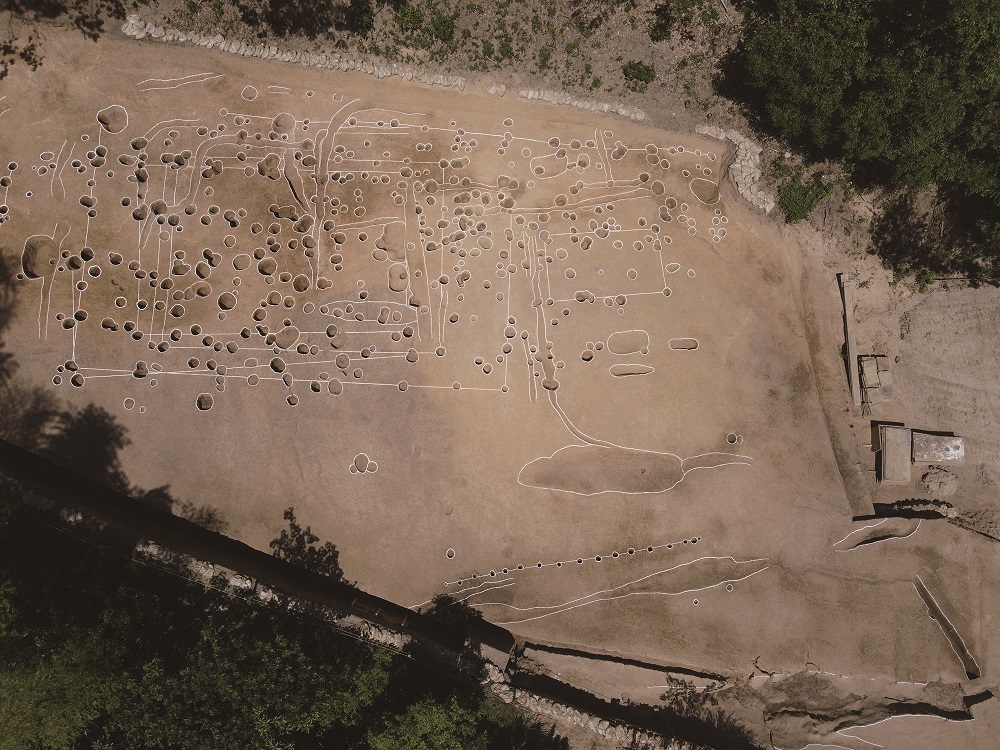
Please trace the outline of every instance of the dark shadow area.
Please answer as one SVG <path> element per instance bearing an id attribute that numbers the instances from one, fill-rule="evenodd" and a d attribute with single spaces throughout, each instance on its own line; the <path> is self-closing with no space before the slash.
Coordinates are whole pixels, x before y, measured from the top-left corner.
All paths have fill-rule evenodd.
<path id="1" fill-rule="evenodd" d="M 0 387 L 4 386 L 10 379 L 16 370 L 17 365 L 12 353 L 6 350 L 3 336 L 12 319 L 14 312 L 15 288 L 15 270 L 13 265 L 8 261 L 6 252 L 0 247 Z"/>
<path id="2" fill-rule="evenodd" d="M 18 366 L 15 356 L 7 350 L 5 336 L 16 312 L 17 281 L 15 267 L 9 251 L 0 252 L 0 439 L 6 440 L 98 483 L 116 492 L 131 496 L 147 505 L 188 518 L 214 530 L 221 530 L 225 525 L 217 510 L 209 506 L 196 506 L 189 502 L 181 502 L 171 494 L 168 485 L 147 490 L 132 485 L 121 465 L 120 455 L 130 442 L 125 428 L 107 411 L 94 403 L 78 408 L 69 407 L 45 388 L 23 384 L 16 376 Z"/>
<path id="3" fill-rule="evenodd" d="M 35 71 L 42 63 L 44 56 L 44 32 L 41 25 L 46 22 L 65 23 L 72 26 L 90 40 L 95 41 L 106 31 L 106 24 L 118 21 L 125 17 L 126 7 L 123 0 L 0 0 L 0 17 L 6 20 L 5 28 L 0 34 L 0 80 L 6 77 L 14 66 L 23 65 Z"/>
<path id="4" fill-rule="evenodd" d="M 870 519 L 893 518 L 930 519 L 947 518 L 947 512 L 954 507 L 946 501 L 932 499 L 912 498 L 907 498 L 902 500 L 886 503 L 873 503 L 874 514 Z M 854 519 L 858 520 L 871 520 L 869 519 Z"/>
<path id="5" fill-rule="evenodd" d="M 724 680 L 723 675 L 676 665 L 642 660 L 637 658 L 597 652 L 567 645 L 557 645 L 531 640 L 524 640 L 524 649 L 528 649 L 598 661 L 603 661 L 657 671 L 669 671 L 670 673 L 684 675 L 691 677 L 715 680 Z"/>
<path id="6" fill-rule="evenodd" d="M 309 748 L 334 747 L 380 750 L 426 747 L 568 750 L 568 743 L 530 715 L 490 698 L 478 682 L 478 672 L 453 670 L 448 663 L 414 650 L 406 656 L 375 646 L 353 632 L 342 633 L 332 625 L 329 610 L 307 611 L 259 601 L 254 592 L 235 590 L 217 573 L 208 585 L 192 579 L 185 554 L 215 563 L 319 604 L 347 611 L 362 600 L 369 609 L 404 612 L 415 630 L 461 650 L 465 637 L 446 637 L 447 624 L 428 620 L 419 628 L 421 616 L 335 581 L 111 492 L 90 481 L 0 443 L 0 467 L 60 505 L 76 496 L 75 505 L 136 537 L 154 539 L 177 555 L 153 560 L 109 542 L 104 527 L 64 522 L 58 512 L 22 503 L 18 487 L 0 482 L 0 684 L 5 689 L 0 714 L 6 740 L 18 747 L 202 747 L 209 736 L 213 750 L 239 750 L 263 746 Z"/>
<path id="7" fill-rule="evenodd" d="M 279 537 L 271 541 L 269 545 L 275 557 L 292 563 L 312 572 L 327 576 L 338 581 L 343 580 L 343 571 L 339 563 L 339 551 L 330 541 L 317 546 L 320 539 L 312 531 L 310 526 L 302 527 L 297 520 L 292 506 L 283 511 L 283 518 L 288 524 L 289 529 L 281 531 Z"/>
<path id="8" fill-rule="evenodd" d="M 366 35 L 372 28 L 377 8 L 382 5 L 396 6 L 406 4 L 397 0 L 262 0 L 233 0 L 233 4 L 245 24 L 252 29 L 257 29 L 261 38 L 268 36 L 268 32 L 276 36 L 300 35 L 312 40 L 331 32 L 339 31 L 357 35 Z M 205 0 L 195 0 L 195 7 L 204 4 Z"/>
<path id="9" fill-rule="evenodd" d="M 986 701 L 996 697 L 992 691 L 988 689 L 985 689 L 978 693 L 965 696 L 963 700 L 967 708 L 971 710 L 972 707 L 980 704 Z"/>
<path id="10" fill-rule="evenodd" d="M 737 4 L 747 15 L 741 42 L 721 61 L 714 82 L 716 92 L 738 103 L 754 128 L 793 147 L 810 161 L 834 160 L 842 163 L 859 190 L 884 190 L 891 198 L 872 224 L 873 250 L 899 278 L 914 277 L 921 291 L 937 280 L 960 279 L 971 284 L 1000 284 L 1000 178 L 995 166 L 1000 156 L 996 138 L 996 102 L 1000 92 L 1000 80 L 987 62 L 1000 53 L 1000 40 L 995 13 L 987 7 L 920 1 L 881 0 L 875 3 L 817 3 L 806 0 L 746 0 Z"/>
<path id="11" fill-rule="evenodd" d="M 126 3 L 122 0 L 0 0 L 0 11 L 26 21 L 65 21 L 70 23 L 86 37 L 95 41 L 105 32 L 106 22 L 124 19 L 126 14 Z"/>

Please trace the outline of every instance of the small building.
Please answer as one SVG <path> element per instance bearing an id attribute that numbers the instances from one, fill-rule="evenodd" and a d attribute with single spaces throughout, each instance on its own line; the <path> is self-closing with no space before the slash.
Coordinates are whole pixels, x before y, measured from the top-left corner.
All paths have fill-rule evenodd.
<path id="1" fill-rule="evenodd" d="M 912 448 L 911 429 L 901 426 L 884 424 L 879 426 L 879 448 L 877 456 L 877 478 L 880 483 L 895 485 L 905 485 L 911 482 Z"/>
<path id="2" fill-rule="evenodd" d="M 912 431 L 912 462 L 917 463 L 958 463 L 963 461 L 965 457 L 965 446 L 963 437 L 951 435 L 945 435 L 914 431 Z"/>
<path id="3" fill-rule="evenodd" d="M 911 468 L 913 464 L 953 464 L 962 462 L 965 457 L 965 445 L 964 438 L 949 434 L 944 434 L 913 430 L 900 424 L 878 424 L 878 441 L 876 463 L 876 477 L 878 482 L 891 485 L 908 485 L 911 481 Z"/>

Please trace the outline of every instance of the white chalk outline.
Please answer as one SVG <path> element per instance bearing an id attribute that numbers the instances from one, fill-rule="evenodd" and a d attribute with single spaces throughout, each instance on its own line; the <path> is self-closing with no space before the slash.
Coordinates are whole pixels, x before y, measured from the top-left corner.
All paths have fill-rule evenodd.
<path id="1" fill-rule="evenodd" d="M 838 549 L 838 546 L 853 536 L 873 528 L 877 528 L 890 519 L 887 518 L 874 524 L 855 529 L 833 545 L 833 549 L 839 552 L 848 552 L 881 543 L 908 538 L 916 533 L 922 523 L 922 519 L 916 519 L 918 524 L 908 533 L 901 536 L 892 536 L 876 541 L 863 544 L 859 544 L 853 547 Z"/>
<path id="2" fill-rule="evenodd" d="M 617 596 L 592 598 L 600 594 L 614 591 L 648 579 L 706 559 L 728 559 L 739 564 L 769 561 L 769 557 L 749 560 L 737 560 L 730 556 L 706 556 L 674 567 L 660 571 L 610 589 L 598 591 L 558 605 L 529 607 L 523 608 L 503 602 L 490 602 L 472 603 L 477 607 L 498 606 L 525 612 L 541 609 L 550 609 L 555 610 L 537 616 L 515 620 L 504 620 L 501 624 L 507 625 L 524 623 L 567 612 L 577 608 L 604 601 L 614 601 L 632 596 L 682 596 L 687 594 L 710 590 L 728 584 L 741 582 L 769 569 L 768 565 L 745 576 L 725 579 L 710 585 L 688 589 L 676 592 L 631 592 Z"/>
<path id="3" fill-rule="evenodd" d="M 627 378 L 637 376 L 653 374 L 656 369 L 652 366 L 639 363 L 617 363 L 611 365 L 608 369 L 610 376 L 618 378 Z M 640 368 L 638 370 L 630 372 L 622 371 L 630 367 Z"/>
<path id="4" fill-rule="evenodd" d="M 516 564 L 512 567 L 508 565 L 493 569 L 488 573 L 474 573 L 454 581 L 445 581 L 443 586 L 461 585 L 467 581 L 482 578 L 489 580 L 494 579 L 497 570 L 509 571 L 501 575 L 515 575 L 519 573 L 542 570 L 551 567 L 569 566 L 573 564 L 582 564 L 582 562 L 602 562 L 606 560 L 611 563 L 620 560 L 634 559 L 641 551 L 650 554 L 661 549 L 671 549 L 676 546 L 679 550 L 692 539 L 696 540 L 695 544 L 701 541 L 702 537 L 696 536 L 678 541 L 667 542 L 656 545 L 630 546 L 625 548 L 625 552 L 614 551 L 606 554 L 599 553 L 586 557 L 579 557 L 569 560 L 559 560 L 547 563 L 537 563 L 533 565 Z M 629 549 L 633 550 L 634 554 L 627 553 Z"/>
<path id="5" fill-rule="evenodd" d="M 982 670 L 958 629 L 950 620 L 930 590 L 926 585 L 918 574 L 916 577 L 941 613 L 941 617 L 950 625 L 955 635 L 961 643 L 977 671 L 981 674 Z M 938 618 L 932 616 L 928 607 L 928 616 L 937 624 L 949 645 L 958 658 L 963 671 L 966 671 L 965 663 L 960 652 L 956 649 L 943 625 Z M 915 583 L 913 583 L 915 589 L 923 602 L 923 598 Z"/>
<path id="6" fill-rule="evenodd" d="M 568 445 L 558 449 L 550 455 L 536 458 L 524 465 L 518 474 L 517 481 L 521 486 L 538 489 L 562 492 L 569 494 L 586 497 L 604 494 L 638 495 L 657 494 L 671 490 L 683 481 L 687 474 L 698 469 L 720 468 L 732 465 L 743 465 L 752 466 L 753 459 L 748 456 L 723 452 L 710 452 L 694 455 L 684 458 L 672 453 L 633 448 L 601 443 L 588 443 L 592 446 L 632 451 L 654 455 L 669 456 L 678 460 L 681 465 L 681 475 L 679 479 L 668 487 L 654 490 L 636 491 L 609 489 L 588 493 L 563 488 L 532 484 L 528 484 L 522 481 L 522 475 L 526 468 L 533 463 L 543 460 L 550 460 L 562 451 L 587 446 L 583 445 Z M 694 466 L 685 470 L 684 463 L 693 459 L 701 458 L 707 456 L 725 456 L 745 460 L 737 460 L 720 463 L 714 466 Z"/>
<path id="7" fill-rule="evenodd" d="M 200 73 L 176 78 L 164 79 L 150 78 L 136 84 L 140 91 L 146 92 L 151 91 L 175 89 L 186 85 L 206 82 L 212 80 L 223 77 L 226 74 L 220 73 Z M 146 83 L 165 84 L 171 85 L 158 85 L 143 87 Z"/>

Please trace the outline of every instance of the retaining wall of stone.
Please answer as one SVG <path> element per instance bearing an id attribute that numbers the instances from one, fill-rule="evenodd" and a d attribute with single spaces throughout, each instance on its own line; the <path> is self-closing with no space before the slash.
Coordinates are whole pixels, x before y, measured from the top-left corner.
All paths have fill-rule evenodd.
<path id="1" fill-rule="evenodd" d="M 164 42 L 188 43 L 241 56 L 295 63 L 310 67 L 363 72 L 375 76 L 380 79 L 395 76 L 408 80 L 415 79 L 430 85 L 438 85 L 465 90 L 468 79 L 462 76 L 424 71 L 415 66 L 397 63 L 383 63 L 349 57 L 345 55 L 296 51 L 284 51 L 273 45 L 255 44 L 228 40 L 220 34 L 206 35 L 195 32 L 189 33 L 145 22 L 137 14 L 129 14 L 121 32 L 135 39 L 150 38 Z M 542 89 L 519 89 L 520 98 L 570 106 L 587 111 L 619 114 L 634 121 L 645 120 L 645 113 L 640 109 L 627 104 L 578 99 L 566 93 Z M 505 96 L 507 85 L 493 83 L 486 88 L 489 94 Z"/>
<path id="2" fill-rule="evenodd" d="M 709 125 L 698 125 L 695 129 L 697 133 L 710 136 L 720 140 L 728 140 L 736 146 L 735 158 L 729 169 L 729 173 L 739 194 L 752 205 L 768 214 L 772 211 L 776 203 L 774 196 L 760 189 L 762 174 L 760 167 L 760 156 L 763 150 L 758 144 L 734 130 L 729 130 Z"/>

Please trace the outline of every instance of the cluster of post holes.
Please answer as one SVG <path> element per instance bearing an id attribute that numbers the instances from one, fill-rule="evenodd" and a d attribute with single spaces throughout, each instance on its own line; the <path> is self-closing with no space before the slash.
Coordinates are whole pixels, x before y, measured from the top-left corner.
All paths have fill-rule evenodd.
<path id="1" fill-rule="evenodd" d="M 598 555 L 592 558 L 577 558 L 575 562 L 581 565 L 586 561 L 602 562 L 605 558 L 618 559 L 634 556 L 643 549 L 630 547 L 623 553 L 614 550 L 610 555 Z M 702 537 L 692 537 L 679 543 L 675 542 L 657 546 L 647 545 L 644 550 L 650 554 L 660 547 L 670 549 L 678 545 L 697 544 Z M 463 579 L 452 582 L 445 582 L 444 586 L 455 585 L 463 585 L 470 580 L 477 580 L 481 578 L 495 578 L 499 573 L 494 569 L 485 574 L 473 573 L 469 579 Z M 526 569 L 541 569 L 545 567 L 553 567 L 562 568 L 564 564 L 568 564 L 572 561 L 558 561 L 554 563 L 544 563 L 540 561 Z M 525 570 L 527 566 L 519 564 L 514 568 L 504 567 L 498 572 L 503 575 Z M 450 560 L 455 558 L 455 550 L 450 548 L 446 551 L 446 557 Z"/>
<path id="2" fill-rule="evenodd" d="M 8 173 L 0 178 L 0 188 L 3 188 L 5 193 L 12 186 L 12 178 L 13 172 L 17 170 L 18 166 L 17 162 L 10 162 L 7 166 Z M 0 204 L 0 225 L 9 217 L 9 206 L 4 202 Z"/>

